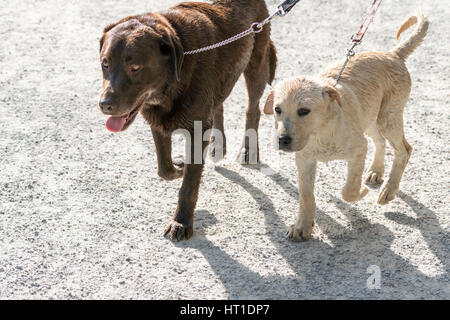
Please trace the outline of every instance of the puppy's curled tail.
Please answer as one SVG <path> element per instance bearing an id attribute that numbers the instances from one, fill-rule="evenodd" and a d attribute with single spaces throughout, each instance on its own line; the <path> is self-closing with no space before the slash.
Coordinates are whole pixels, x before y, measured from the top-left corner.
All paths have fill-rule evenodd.
<path id="1" fill-rule="evenodd" d="M 396 48 L 392 51 L 404 60 L 406 60 L 422 43 L 426 37 L 430 22 L 428 18 L 421 13 L 412 15 L 406 19 L 406 20 L 399 29 L 397 33 L 397 39 L 399 39 L 401 34 L 412 26 L 418 23 L 418 25 L 416 29 L 409 38 L 396 47 Z"/>

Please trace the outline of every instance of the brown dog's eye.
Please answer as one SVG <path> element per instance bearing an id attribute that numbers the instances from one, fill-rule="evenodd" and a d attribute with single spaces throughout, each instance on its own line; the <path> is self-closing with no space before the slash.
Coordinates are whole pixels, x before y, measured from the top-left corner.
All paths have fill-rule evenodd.
<path id="1" fill-rule="evenodd" d="M 308 109 L 302 108 L 298 110 L 298 115 L 301 117 L 303 117 L 309 114 L 310 112 L 310 110 Z"/>
<path id="2" fill-rule="evenodd" d="M 275 106 L 275 111 L 277 114 L 281 114 L 282 113 L 282 109 L 278 106 L 276 108 Z"/>
<path id="3" fill-rule="evenodd" d="M 109 68 L 109 64 L 107 60 L 108 59 L 104 59 L 102 62 L 102 67 L 103 69 L 107 69 Z"/>
<path id="4" fill-rule="evenodd" d="M 160 44 L 160 50 L 161 54 L 166 55 L 170 55 L 171 53 L 171 48 L 169 44 L 163 41 L 161 41 Z"/>
<path id="5" fill-rule="evenodd" d="M 142 66 L 136 65 L 131 65 L 130 67 L 130 71 L 134 73 L 135 73 L 139 72 L 142 68 Z"/>

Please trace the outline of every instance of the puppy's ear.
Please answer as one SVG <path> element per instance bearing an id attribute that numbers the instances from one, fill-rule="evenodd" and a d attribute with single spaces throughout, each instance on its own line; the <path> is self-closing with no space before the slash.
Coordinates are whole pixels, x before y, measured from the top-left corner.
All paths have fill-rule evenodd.
<path id="1" fill-rule="evenodd" d="M 272 89 L 268 97 L 264 107 L 264 113 L 267 115 L 273 115 L 274 111 L 273 112 L 274 100 L 274 90 Z"/>
<path id="2" fill-rule="evenodd" d="M 330 102 L 337 101 L 337 102 L 341 108 L 342 106 L 342 104 L 340 95 L 336 89 L 330 86 L 326 86 L 323 93 L 324 97 L 326 95 L 330 98 Z"/>
<path id="3" fill-rule="evenodd" d="M 166 31 L 161 40 L 161 52 L 164 54 L 170 54 L 173 66 L 173 70 L 177 81 L 180 81 L 181 75 L 181 71 L 183 63 L 184 57 L 184 50 L 180 40 L 178 36 L 171 30 L 166 30 Z"/>

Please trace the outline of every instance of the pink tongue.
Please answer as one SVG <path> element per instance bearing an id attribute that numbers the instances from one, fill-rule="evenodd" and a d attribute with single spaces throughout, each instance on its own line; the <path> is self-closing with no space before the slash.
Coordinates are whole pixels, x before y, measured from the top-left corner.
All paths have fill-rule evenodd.
<path id="1" fill-rule="evenodd" d="M 109 117 L 106 123 L 106 128 L 111 132 L 115 133 L 120 132 L 123 128 L 127 120 L 127 116 L 123 116 L 125 117 Z"/>

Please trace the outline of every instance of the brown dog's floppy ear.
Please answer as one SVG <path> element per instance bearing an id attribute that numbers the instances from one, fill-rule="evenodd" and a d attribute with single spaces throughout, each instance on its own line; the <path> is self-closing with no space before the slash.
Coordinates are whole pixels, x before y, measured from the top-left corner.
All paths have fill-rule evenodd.
<path id="1" fill-rule="evenodd" d="M 170 54 L 172 59 L 175 77 L 179 81 L 181 77 L 181 71 L 183 63 L 184 57 L 184 50 L 180 40 L 178 36 L 172 31 L 167 30 L 165 35 L 163 36 L 161 45 L 164 46 L 161 49 L 164 54 L 166 51 L 170 50 L 169 54 Z M 165 46 L 167 48 L 163 48 Z"/>
<path id="2" fill-rule="evenodd" d="M 338 106 L 342 107 L 342 104 L 340 95 L 336 89 L 330 86 L 329 86 L 325 88 L 324 93 L 325 95 L 326 93 L 329 97 L 331 102 L 336 101 L 340 105 Z"/>
<path id="3" fill-rule="evenodd" d="M 105 38 L 105 34 L 103 34 L 99 42 L 100 44 L 100 53 L 101 53 L 104 43 Z"/>
<path id="4" fill-rule="evenodd" d="M 108 32 L 120 24 L 130 19 L 131 18 L 125 18 L 127 19 L 122 19 L 121 21 L 111 24 L 104 28 L 102 36 L 100 40 L 100 53 L 103 47 L 106 35 Z"/>
<path id="5" fill-rule="evenodd" d="M 267 115 L 273 115 L 274 111 L 273 112 L 274 100 L 274 92 L 272 89 L 267 99 L 264 109 L 264 113 Z"/>

